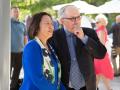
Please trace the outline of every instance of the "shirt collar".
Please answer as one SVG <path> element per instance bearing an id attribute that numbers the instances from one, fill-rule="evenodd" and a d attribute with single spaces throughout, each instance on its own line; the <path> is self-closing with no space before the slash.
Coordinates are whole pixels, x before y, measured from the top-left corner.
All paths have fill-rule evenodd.
<path id="1" fill-rule="evenodd" d="M 19 22 L 19 18 L 18 20 L 12 17 L 11 19 L 12 21 Z"/>
<path id="2" fill-rule="evenodd" d="M 68 30 L 64 28 L 64 29 L 66 36 L 68 36 L 72 35 L 72 33 L 68 31 Z"/>

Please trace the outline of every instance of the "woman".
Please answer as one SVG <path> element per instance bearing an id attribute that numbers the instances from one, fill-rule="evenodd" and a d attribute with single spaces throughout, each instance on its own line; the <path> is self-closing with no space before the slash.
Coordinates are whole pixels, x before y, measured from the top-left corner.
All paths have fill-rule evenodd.
<path id="1" fill-rule="evenodd" d="M 110 61 L 109 55 L 107 52 L 104 58 L 105 59 L 99 60 L 100 59 L 95 59 L 95 68 L 97 81 L 96 82 L 97 87 L 100 80 L 101 79 L 103 79 L 103 81 L 107 89 L 108 90 L 112 90 L 110 84 L 109 80 L 113 79 L 113 71 Z M 107 31 L 106 27 L 108 22 L 106 17 L 104 15 L 100 14 L 101 15 L 96 16 L 96 31 L 99 38 L 103 45 L 106 45 L 107 39 Z"/>
<path id="2" fill-rule="evenodd" d="M 60 64 L 57 57 L 56 56 L 53 49 L 52 48 L 47 42 L 47 41 L 51 36 L 52 38 L 53 30 L 53 25 L 51 15 L 45 12 L 40 12 L 42 13 L 38 13 L 33 16 L 32 19 L 29 29 L 29 33 L 28 31 L 30 37 L 34 39 L 30 41 L 29 42 L 26 46 L 25 46 L 23 54 L 23 63 L 24 75 L 24 79 L 21 87 L 20 90 L 64 90 L 64 87 L 62 86 L 61 85 L 60 79 L 61 75 L 61 69 Z"/>

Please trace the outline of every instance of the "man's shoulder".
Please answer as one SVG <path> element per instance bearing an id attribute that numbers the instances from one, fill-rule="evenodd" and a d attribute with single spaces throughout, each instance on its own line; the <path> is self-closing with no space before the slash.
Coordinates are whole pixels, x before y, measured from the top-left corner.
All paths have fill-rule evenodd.
<path id="1" fill-rule="evenodd" d="M 61 28 L 59 29 L 54 31 L 54 34 L 57 35 L 63 33 L 63 29 Z"/>
<path id="2" fill-rule="evenodd" d="M 65 34 L 63 29 L 58 29 L 60 30 L 55 30 L 53 34 L 52 39 L 59 42 L 61 40 L 65 38 Z"/>
<path id="3" fill-rule="evenodd" d="M 19 21 L 20 24 L 25 27 L 25 24 L 21 21 Z"/>
<path id="4" fill-rule="evenodd" d="M 116 26 L 118 26 L 120 29 L 120 23 L 117 23 Z"/>
<path id="5" fill-rule="evenodd" d="M 120 26 L 120 23 L 115 23 L 111 26 L 113 27 Z"/>
<path id="6" fill-rule="evenodd" d="M 120 29 L 120 23 L 115 23 L 112 27 L 113 30 L 117 30 Z"/>
<path id="7" fill-rule="evenodd" d="M 21 21 L 17 21 L 13 19 L 11 19 L 11 23 L 18 24 L 24 26 L 26 25 Z"/>

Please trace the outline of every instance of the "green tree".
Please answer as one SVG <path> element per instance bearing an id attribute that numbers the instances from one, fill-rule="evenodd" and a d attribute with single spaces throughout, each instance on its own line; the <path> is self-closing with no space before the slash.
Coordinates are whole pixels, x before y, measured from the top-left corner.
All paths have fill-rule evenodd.
<path id="1" fill-rule="evenodd" d="M 11 0 L 11 6 L 18 6 L 19 7 L 21 11 L 21 13 L 20 17 L 21 15 L 20 19 L 24 20 L 25 15 L 29 14 L 33 14 L 41 11 L 46 11 L 46 10 L 52 14 L 53 15 L 55 15 L 55 11 L 53 11 L 51 7 L 54 5 L 66 3 L 73 1 L 75 0 Z"/>
<path id="2" fill-rule="evenodd" d="M 52 11 L 52 6 L 60 4 L 71 3 L 69 2 L 77 1 L 75 0 L 11 0 L 11 6 L 18 6 L 19 7 L 21 11 L 20 20 L 24 20 L 25 16 L 29 14 L 33 14 L 41 11 L 46 11 L 55 16 L 56 14 L 56 13 L 53 9 Z M 82 0 L 88 2 L 90 4 L 97 6 L 99 6 L 103 4 L 108 1 L 111 1 L 109 0 Z M 111 24 L 114 20 L 114 19 L 117 14 L 107 14 L 109 21 L 110 22 L 108 26 L 110 29 Z M 95 13 L 94 15 L 90 15 L 91 17 L 95 17 L 96 15 Z"/>

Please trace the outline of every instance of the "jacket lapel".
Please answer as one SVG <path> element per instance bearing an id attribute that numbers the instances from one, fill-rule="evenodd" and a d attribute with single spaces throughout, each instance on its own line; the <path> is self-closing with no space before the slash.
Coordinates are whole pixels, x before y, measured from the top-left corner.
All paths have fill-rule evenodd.
<path id="1" fill-rule="evenodd" d="M 68 45 L 66 35 L 64 29 L 62 29 L 61 32 L 61 38 L 63 39 L 61 39 L 63 43 L 62 45 L 63 49 L 65 52 L 67 56 L 65 57 L 69 57 L 69 61 L 70 59 L 70 55 Z"/>

